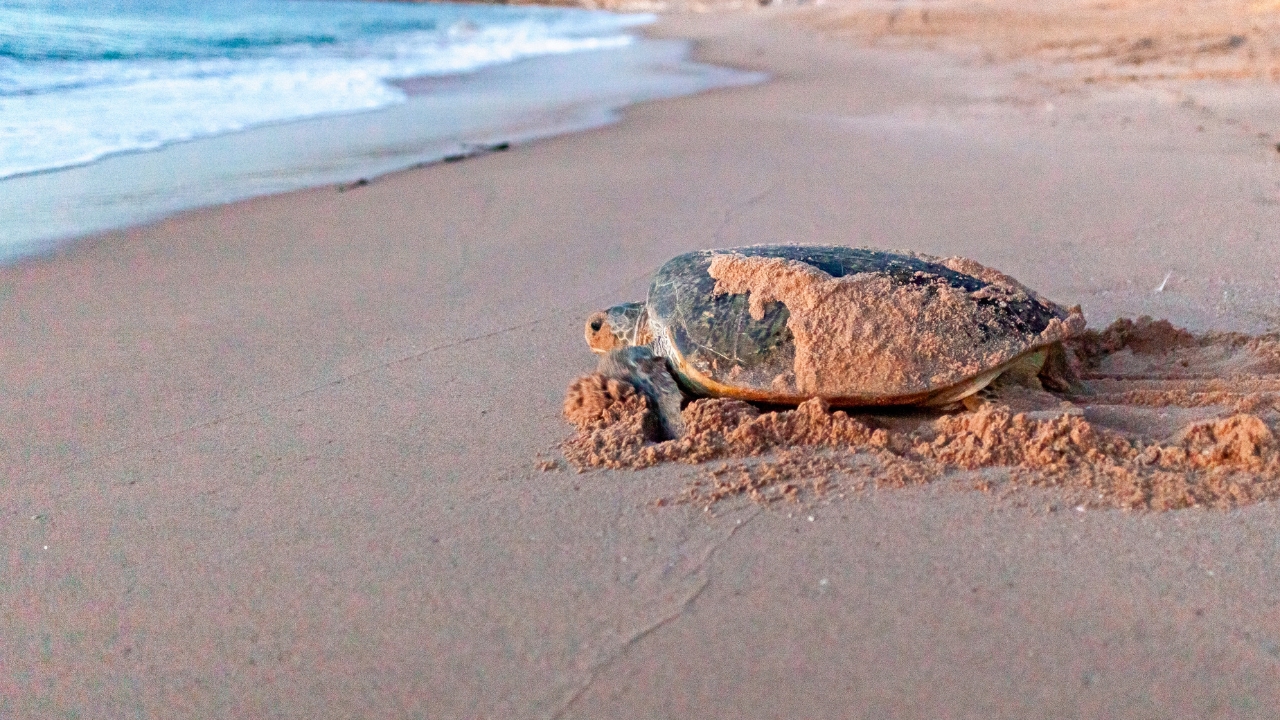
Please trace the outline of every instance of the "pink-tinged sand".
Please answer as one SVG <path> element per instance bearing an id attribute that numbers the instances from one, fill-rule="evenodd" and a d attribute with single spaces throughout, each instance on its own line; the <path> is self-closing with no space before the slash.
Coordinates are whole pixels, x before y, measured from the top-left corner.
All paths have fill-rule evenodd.
<path id="1" fill-rule="evenodd" d="M 598 306 L 643 296 L 648 274 L 670 255 L 693 248 L 771 242 L 854 243 L 976 258 L 1063 302 L 1079 302 L 1094 325 L 1144 312 L 1198 329 L 1261 330 L 1275 321 L 1280 215 L 1276 160 L 1238 125 L 1211 123 L 1131 87 L 1049 98 L 1001 68 L 815 38 L 785 17 L 767 13 L 664 19 L 657 32 L 699 38 L 701 59 L 771 72 L 772 83 L 635 107 L 616 126 L 391 176 L 344 194 L 328 187 L 185 214 L 144 228 L 102 236 L 0 271 L 0 542 L 0 717 L 315 718 L 737 717 L 884 718 L 1268 717 L 1280 703 L 1280 508 L 1268 503 L 1233 512 L 1045 512 L 940 483 L 797 508 L 723 504 L 715 514 L 649 503 L 682 487 L 686 466 L 578 475 L 534 468 L 570 430 L 559 415 L 564 387 L 594 364 L 581 339 L 581 320 Z"/>

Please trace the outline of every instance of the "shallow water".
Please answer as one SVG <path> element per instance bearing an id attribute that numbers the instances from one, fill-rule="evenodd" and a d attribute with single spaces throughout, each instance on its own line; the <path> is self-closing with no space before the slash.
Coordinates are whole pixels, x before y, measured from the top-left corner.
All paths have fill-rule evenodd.
<path id="1" fill-rule="evenodd" d="M 406 101 L 404 92 L 387 81 L 399 78 L 457 73 L 532 56 L 625 46 L 634 40 L 624 29 L 649 21 L 650 17 L 542 8 L 293 0 L 11 0 L 0 6 L 0 178 L 80 164 L 117 152 L 154 148 L 173 142 L 219 134 L 273 122 L 385 107 Z"/>
<path id="2" fill-rule="evenodd" d="M 606 124 L 616 119 L 618 109 L 633 103 L 699 92 L 710 88 L 757 82 L 764 76 L 690 62 L 688 42 L 637 38 L 623 47 L 533 58 L 436 80 L 405 82 L 405 101 L 377 110 L 278 123 L 167 145 L 150 151 L 111 155 L 86 165 L 0 180 L 0 263 L 50 251 L 68 239 L 149 221 L 183 210 L 320 185 L 350 183 L 433 161 Z"/>

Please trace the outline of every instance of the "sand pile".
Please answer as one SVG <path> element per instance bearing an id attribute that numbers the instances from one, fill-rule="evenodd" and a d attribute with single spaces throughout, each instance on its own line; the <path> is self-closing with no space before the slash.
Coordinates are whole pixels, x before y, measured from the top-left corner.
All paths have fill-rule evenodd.
<path id="1" fill-rule="evenodd" d="M 1083 384 L 1080 395 L 1055 395 L 1035 386 L 1032 377 L 998 382 L 983 393 L 984 403 L 975 410 L 945 414 L 850 414 L 813 399 L 792 410 L 765 412 L 743 401 L 701 398 L 688 404 L 682 414 L 689 433 L 680 439 L 657 442 L 645 398 L 623 383 L 591 374 L 575 381 L 566 397 L 565 414 L 578 430 L 563 446 L 565 457 L 575 468 L 642 468 L 665 462 L 708 464 L 677 500 L 707 504 L 741 494 L 765 502 L 842 488 L 901 486 L 951 477 L 967 479 L 977 489 L 1051 488 L 1071 504 L 1160 510 L 1196 506 L 1229 507 L 1280 497 L 1280 413 L 1280 372 L 1276 337 L 1217 333 L 1197 336 L 1161 320 L 1120 320 L 1101 332 L 1090 331 L 1070 344 L 1068 355 Z"/>
<path id="2" fill-rule="evenodd" d="M 578 427 L 578 433 L 561 446 L 565 456 L 575 467 L 642 468 L 665 462 L 701 463 L 712 459 L 761 455 L 774 449 L 798 446 L 851 447 L 875 447 L 888 443 L 888 435 L 882 430 L 874 430 L 841 411 L 832 412 L 822 400 L 810 400 L 790 411 L 764 413 L 746 402 L 723 399 L 700 399 L 689 404 L 681 413 L 688 431 L 681 439 L 658 442 L 647 441 L 655 436 L 645 430 L 652 414 L 645 398 L 634 392 L 615 399 L 607 388 L 619 382 L 590 374 L 574 381 L 565 400 L 565 416 Z"/>

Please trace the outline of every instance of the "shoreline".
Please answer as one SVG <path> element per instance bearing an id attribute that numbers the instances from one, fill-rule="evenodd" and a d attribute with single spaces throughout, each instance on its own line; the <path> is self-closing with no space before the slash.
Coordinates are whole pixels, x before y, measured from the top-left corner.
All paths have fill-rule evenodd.
<path id="1" fill-rule="evenodd" d="M 652 499 L 678 495 L 695 470 L 669 464 L 638 471 L 542 472 L 571 430 L 560 414 L 566 385 L 595 364 L 580 334 L 590 311 L 643 296 L 653 269 L 683 250 L 774 242 L 832 242 L 972 257 L 1061 302 L 1082 304 L 1092 326 L 1145 313 L 1199 330 L 1269 330 L 1280 257 L 1280 167 L 1239 127 L 1143 89 L 1053 93 L 1005 65 L 921 50 L 862 47 L 815 32 L 806 10 L 662 18 L 652 32 L 693 42 L 696 61 L 769 72 L 771 82 L 628 106 L 618 122 L 473 158 L 390 174 L 352 193 L 319 187 L 181 213 L 0 269 L 0 475 L 9 561 L 0 578 L 0 642 L 10 649 L 0 713 L 217 717 L 925 717 L 1262 717 L 1280 701 L 1273 679 L 1280 624 L 1268 600 L 1280 594 L 1274 556 L 1280 506 L 1269 501 L 1230 512 L 1045 511 L 1036 494 L 1010 499 L 969 489 L 996 476 L 959 473 L 924 485 L 772 506 L 656 507 Z"/>
<path id="2" fill-rule="evenodd" d="M 687 45 L 677 40 L 652 40 L 641 34 L 627 47 L 528 58 L 457 75 L 402 79 L 393 84 L 407 91 L 407 102 L 384 108 L 263 124 L 229 133 L 176 142 L 150 149 L 116 153 L 79 165 L 0 179 L 0 217 L 5 218 L 6 234 L 0 248 L 0 264 L 42 256 L 104 232 L 152 223 L 180 212 L 313 187 L 355 184 L 395 172 L 475 154 L 478 149 L 525 143 L 615 122 L 619 110 L 635 103 L 761 81 L 761 77 L 693 62 Z M 58 229 L 47 227 L 53 217 Z"/>

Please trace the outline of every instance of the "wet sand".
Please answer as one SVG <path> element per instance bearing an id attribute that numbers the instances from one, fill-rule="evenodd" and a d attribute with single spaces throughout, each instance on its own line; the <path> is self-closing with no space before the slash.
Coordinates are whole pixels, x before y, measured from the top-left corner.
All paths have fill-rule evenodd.
<path id="1" fill-rule="evenodd" d="M 665 18 L 656 32 L 700 39 L 699 59 L 772 73 L 772 83 L 633 107 L 617 125 L 391 176 L 343 193 L 328 187 L 188 213 L 150 226 L 108 234 L 0 272 L 0 452 L 6 561 L 0 581 L 0 714 L 18 717 L 974 717 L 1267 717 L 1280 701 L 1279 509 L 1273 501 L 1234 510 L 1046 512 L 1042 503 L 1003 501 L 948 481 L 814 502 L 653 506 L 684 488 L 690 468 L 665 464 L 640 471 L 544 472 L 537 467 L 572 430 L 560 415 L 565 386 L 594 366 L 580 327 L 591 310 L 643 295 L 647 276 L 666 258 L 691 248 L 773 242 L 845 243 L 975 258 L 1062 302 L 1081 304 L 1093 327 L 1144 313 L 1199 331 L 1265 332 L 1276 324 L 1280 175 L 1273 141 L 1262 138 L 1247 85 L 1212 86 L 1178 95 L 1130 84 L 1053 89 L 1018 75 L 1017 66 L 815 36 L 806 10 Z"/>
<path id="2" fill-rule="evenodd" d="M 405 102 L 374 110 L 300 119 L 166 145 L 150 151 L 113 154 L 87 165 L 0 179 L 0 263 L 9 264 L 21 257 L 43 254 L 68 239 L 138 225 L 187 210 L 324 185 L 350 184 L 415 167 L 487 151 L 496 145 L 524 143 L 612 123 L 619 109 L 638 102 L 691 94 L 707 89 L 759 82 L 760 77 L 690 62 L 686 41 L 643 39 L 621 48 L 527 58 L 459 75 L 411 78 L 396 83 L 408 96 Z"/>

